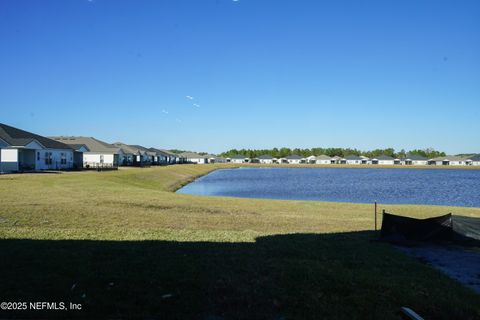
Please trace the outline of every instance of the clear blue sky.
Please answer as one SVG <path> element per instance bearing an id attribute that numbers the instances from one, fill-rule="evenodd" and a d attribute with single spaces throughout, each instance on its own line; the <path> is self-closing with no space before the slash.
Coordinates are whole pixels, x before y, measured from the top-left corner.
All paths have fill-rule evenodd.
<path id="1" fill-rule="evenodd" d="M 306 147 L 352 147 L 363 149 L 390 147 L 407 149 L 433 147 L 451 153 L 480 152 L 480 1 L 399 0 L 395 1 L 209 0 L 128 0 L 70 0 L 44 1 L 1 0 L 0 5 L 0 122 L 45 135 L 79 135 L 94 136 L 109 142 L 122 141 L 131 144 L 214 152 L 235 148 Z"/>

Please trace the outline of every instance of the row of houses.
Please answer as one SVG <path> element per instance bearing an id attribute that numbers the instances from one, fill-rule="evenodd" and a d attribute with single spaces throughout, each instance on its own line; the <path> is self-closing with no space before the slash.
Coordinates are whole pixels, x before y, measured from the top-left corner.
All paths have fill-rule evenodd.
<path id="1" fill-rule="evenodd" d="M 264 155 L 254 158 L 249 158 L 241 155 L 225 158 L 210 154 L 201 154 L 190 152 L 186 152 L 178 154 L 163 149 L 149 148 L 139 145 L 129 145 L 121 142 L 109 143 L 90 137 L 83 137 L 59 136 L 45 137 L 0 123 L 0 172 L 51 170 L 114 168 L 121 166 L 143 166 L 188 163 L 206 164 L 211 163 L 233 163 L 237 164 L 248 163 L 275 164 L 311 164 L 332 165 L 336 164 L 357 165 L 413 165 L 420 166 L 424 165 L 451 166 L 480 166 L 480 155 L 466 157 L 454 156 L 448 156 L 429 159 L 418 155 L 408 155 L 403 158 L 395 158 L 384 155 L 373 158 L 353 155 L 345 157 L 336 156 L 332 157 L 324 155 L 304 157 L 297 155 L 291 155 L 280 158 Z"/>
<path id="2" fill-rule="evenodd" d="M 291 155 L 280 158 L 276 158 L 269 155 L 264 155 L 254 158 L 249 158 L 241 155 L 237 155 L 230 158 L 226 158 L 224 162 L 239 163 L 250 163 L 273 164 L 311 164 L 332 165 L 336 164 L 357 165 L 412 165 L 416 166 L 429 165 L 437 165 L 441 166 L 445 165 L 458 166 L 480 166 L 480 154 L 468 157 L 452 156 L 439 157 L 430 159 L 417 155 L 408 155 L 402 158 L 394 158 L 389 156 L 383 155 L 377 157 L 371 158 L 353 155 L 345 157 L 336 156 L 332 157 L 325 155 L 304 157 L 297 155 Z"/>
<path id="3" fill-rule="evenodd" d="M 353 155 L 345 157 L 336 156 L 332 157 L 325 155 L 304 157 L 297 155 L 291 155 L 284 157 L 276 158 L 270 155 L 263 155 L 255 158 L 251 158 L 241 155 L 237 155 L 225 158 L 209 154 L 202 155 L 197 153 L 189 152 L 180 154 L 189 162 L 201 164 L 212 163 L 233 163 L 238 164 L 249 163 L 272 164 L 310 164 L 331 165 L 335 164 L 358 165 L 411 165 L 415 166 L 430 165 L 438 165 L 467 166 L 471 165 L 476 166 L 480 166 L 480 155 L 470 156 L 471 157 L 450 156 L 440 157 L 431 159 L 417 155 L 408 155 L 402 158 L 394 158 L 389 156 L 383 155 L 377 157 L 371 158 Z"/>
<path id="4" fill-rule="evenodd" d="M 43 170 L 68 170 L 72 169 L 115 168 L 119 166 L 144 166 L 174 164 L 188 162 L 185 158 L 166 150 L 154 148 L 148 148 L 138 145 L 129 145 L 119 142 L 109 143 L 90 137 L 69 137 L 61 136 L 45 137 L 0 123 L 0 172 L 34 171 Z"/>

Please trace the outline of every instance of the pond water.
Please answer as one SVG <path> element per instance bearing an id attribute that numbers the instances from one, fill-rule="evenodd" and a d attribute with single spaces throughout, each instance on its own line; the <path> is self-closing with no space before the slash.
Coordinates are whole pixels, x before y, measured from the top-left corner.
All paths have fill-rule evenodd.
<path id="1" fill-rule="evenodd" d="M 319 168 L 241 168 L 218 170 L 200 178 L 177 191 L 179 193 L 200 195 L 274 199 L 369 203 L 376 201 L 386 204 L 410 204 L 443 205 L 474 207 L 480 207 L 480 170 L 415 169 Z"/>

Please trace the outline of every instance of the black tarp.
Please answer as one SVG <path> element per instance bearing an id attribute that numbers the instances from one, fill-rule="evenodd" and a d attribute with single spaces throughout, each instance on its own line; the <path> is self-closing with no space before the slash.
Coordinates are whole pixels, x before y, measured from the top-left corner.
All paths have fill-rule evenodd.
<path id="1" fill-rule="evenodd" d="M 458 244 L 480 246 L 480 218 L 467 217 L 448 214 L 436 217 L 425 219 L 419 219 L 408 217 L 400 216 L 384 212 L 380 237 L 380 240 L 401 244 L 410 245 L 420 242 L 450 242 Z"/>

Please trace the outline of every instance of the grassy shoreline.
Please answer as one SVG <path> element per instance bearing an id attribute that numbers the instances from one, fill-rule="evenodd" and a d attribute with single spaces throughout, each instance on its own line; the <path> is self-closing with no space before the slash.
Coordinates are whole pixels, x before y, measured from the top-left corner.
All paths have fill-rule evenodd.
<path id="1" fill-rule="evenodd" d="M 228 198 L 175 194 L 175 190 L 199 177 L 219 168 L 233 168 L 239 165 L 183 165 L 179 166 L 122 169 L 110 172 L 77 172 L 57 174 L 0 175 L 0 249 L 8 262 L 0 264 L 0 290 L 5 298 L 31 301 L 51 299 L 61 299 L 85 304 L 85 310 L 80 313 L 0 313 L 1 317 L 38 317 L 47 315 L 62 318 L 102 316 L 113 318 L 121 317 L 202 318 L 217 316 L 223 318 L 344 318 L 397 319 L 399 306 L 408 305 L 428 318 L 480 318 L 480 297 L 449 278 L 381 243 L 371 242 L 377 235 L 373 231 L 373 205 L 365 204 Z M 449 212 L 480 217 L 480 208 L 402 205 L 382 205 L 379 207 L 398 214 L 426 217 Z"/>

